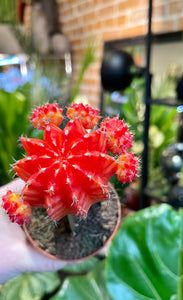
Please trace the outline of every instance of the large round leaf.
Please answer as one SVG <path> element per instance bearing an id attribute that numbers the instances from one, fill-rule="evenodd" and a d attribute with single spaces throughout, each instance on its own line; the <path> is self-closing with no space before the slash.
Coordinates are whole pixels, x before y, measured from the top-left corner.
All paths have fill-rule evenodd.
<path id="1" fill-rule="evenodd" d="M 107 285 L 112 298 L 116 300 L 122 299 L 127 300 L 170 300 L 177 299 L 178 266 L 179 252 L 181 242 L 180 238 L 181 218 L 180 214 L 168 205 L 163 204 L 159 206 L 154 206 L 140 211 L 125 219 L 118 233 L 112 242 L 107 260 Z"/>
<path id="2" fill-rule="evenodd" d="M 68 277 L 64 282 L 61 288 L 56 295 L 51 298 L 50 300 L 111 300 L 111 298 L 108 292 L 106 287 L 105 272 L 105 262 L 103 261 L 98 264 L 98 265 L 93 271 L 84 276 Z"/>

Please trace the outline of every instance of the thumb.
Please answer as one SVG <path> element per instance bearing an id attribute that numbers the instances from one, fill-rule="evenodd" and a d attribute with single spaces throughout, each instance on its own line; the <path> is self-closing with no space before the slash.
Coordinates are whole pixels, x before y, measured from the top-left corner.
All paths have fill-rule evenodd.
<path id="1" fill-rule="evenodd" d="M 45 255 L 38 252 L 35 248 L 30 245 L 28 245 L 27 248 L 27 258 L 25 262 L 24 260 L 24 272 L 30 271 L 35 272 L 43 272 L 56 271 L 61 269 L 70 264 L 75 263 L 71 261 L 65 261 L 60 259 L 56 259 L 48 257 Z"/>

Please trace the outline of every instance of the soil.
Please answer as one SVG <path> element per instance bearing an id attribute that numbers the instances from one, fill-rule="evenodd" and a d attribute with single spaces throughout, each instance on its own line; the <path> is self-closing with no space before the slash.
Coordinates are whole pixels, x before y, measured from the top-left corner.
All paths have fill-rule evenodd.
<path id="1" fill-rule="evenodd" d="M 107 201 L 99 202 L 91 206 L 86 219 L 82 219 L 74 216 L 74 229 L 71 231 L 68 217 L 65 217 L 56 223 L 48 217 L 45 208 L 33 208 L 33 215 L 29 224 L 27 224 L 27 228 L 32 239 L 36 242 L 37 246 L 49 253 L 59 258 L 66 260 L 80 259 L 90 255 L 95 252 L 105 244 L 115 229 L 119 216 L 119 209 L 117 201 L 117 194 L 111 189 L 111 198 Z"/>

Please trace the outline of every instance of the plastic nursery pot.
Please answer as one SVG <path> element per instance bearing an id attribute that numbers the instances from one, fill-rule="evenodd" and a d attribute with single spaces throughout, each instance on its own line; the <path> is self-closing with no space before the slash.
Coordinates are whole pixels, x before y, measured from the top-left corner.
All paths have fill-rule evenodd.
<path id="1" fill-rule="evenodd" d="M 68 217 L 65 217 L 55 224 L 46 214 L 46 210 L 42 208 L 37 208 L 33 210 L 33 215 L 30 223 L 24 225 L 24 230 L 30 243 L 41 253 L 53 259 L 57 259 L 70 262 L 79 261 L 95 255 L 101 251 L 112 239 L 116 233 L 119 227 L 121 219 L 121 205 L 117 194 L 114 188 L 110 184 L 110 196 L 109 200 L 96 203 L 92 205 L 88 213 L 87 218 L 83 220 L 78 217 L 74 217 L 75 222 L 74 231 L 71 231 Z"/>

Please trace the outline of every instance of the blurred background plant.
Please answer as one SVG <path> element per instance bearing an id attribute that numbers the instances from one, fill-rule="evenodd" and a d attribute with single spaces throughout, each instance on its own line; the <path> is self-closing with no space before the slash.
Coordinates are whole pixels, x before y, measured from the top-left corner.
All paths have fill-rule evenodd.
<path id="1" fill-rule="evenodd" d="M 1 1 L 0 19 L 0 22 L 3 23 L 8 23 L 12 24 L 16 23 L 17 19 L 16 12 L 16 1 L 12 0 L 3 0 L 5 1 Z"/>
<path id="2" fill-rule="evenodd" d="M 130 125 L 131 132 L 134 132 L 134 137 L 133 150 L 139 158 L 141 162 L 143 147 L 143 126 L 145 105 L 143 100 L 144 86 L 144 78 L 138 78 L 133 80 L 130 86 L 126 88 L 123 94 L 117 92 L 111 93 L 113 94 L 106 93 L 105 98 L 105 113 L 111 115 L 119 115 L 120 118 L 125 120 L 126 123 Z M 149 141 L 149 186 L 153 187 L 157 184 L 166 183 L 160 168 L 160 161 L 162 150 L 166 148 L 170 144 L 176 142 L 178 123 L 177 109 L 172 107 L 151 105 L 151 110 L 150 118 Z M 152 97 L 158 99 L 165 97 L 170 97 L 175 96 L 174 90 L 176 79 L 176 72 L 170 76 L 169 72 L 159 80 L 154 83 L 152 89 Z M 129 201 L 124 199 L 124 190 L 128 192 L 129 185 L 125 186 L 120 185 L 113 177 L 112 180 L 118 193 L 124 201 Z M 132 189 L 135 189 L 138 195 L 140 191 L 140 171 L 139 173 L 139 179 L 131 185 Z"/>
<path id="3" fill-rule="evenodd" d="M 69 98 L 69 103 L 72 103 L 76 99 L 80 92 L 81 87 L 84 77 L 86 71 L 89 67 L 91 64 L 95 62 L 95 52 L 96 42 L 92 40 L 88 41 L 86 49 L 86 50 L 82 58 L 80 69 L 77 81 L 72 90 L 70 100 Z"/>
<path id="4" fill-rule="evenodd" d="M 82 58 L 80 72 L 78 79 L 72 87 L 72 76 L 68 77 L 65 72 L 64 61 L 58 63 L 58 59 L 51 58 L 51 60 L 41 59 L 38 56 L 34 55 L 28 68 L 26 75 L 23 76 L 18 67 L 13 65 L 0 67 L 0 139 L 0 183 L 4 184 L 11 180 L 13 173 L 9 171 L 10 167 L 14 160 L 20 159 L 23 150 L 19 149 L 17 141 L 21 135 L 34 136 L 42 135 L 41 133 L 35 130 L 30 131 L 29 116 L 34 106 L 43 104 L 43 103 L 56 101 L 63 107 L 67 106 L 67 104 L 75 101 L 80 92 L 81 85 L 86 71 L 90 65 L 94 62 L 95 52 L 95 46 L 90 42 L 86 45 L 86 50 Z"/>
<path id="5" fill-rule="evenodd" d="M 0 89 L 0 184 L 4 184 L 8 182 L 12 179 L 13 174 L 11 171 L 11 164 L 16 160 L 22 157 L 23 151 L 18 145 L 18 139 L 22 134 L 27 135 L 34 137 L 39 137 L 41 133 L 36 130 L 32 130 L 29 122 L 30 102 L 25 96 L 17 91 L 11 93 Z"/>
<path id="6" fill-rule="evenodd" d="M 0 145 L 0 183 L 4 184 L 11 180 L 13 175 L 9 170 L 9 165 L 15 160 L 19 159 L 22 154 L 22 150 L 18 146 L 17 140 L 22 134 L 27 135 L 36 135 L 39 133 L 35 130 L 30 132 L 29 122 L 28 118 L 33 108 L 47 102 L 58 102 L 60 106 L 65 107 L 69 103 L 76 101 L 77 97 L 80 93 L 81 87 L 86 71 L 95 59 L 95 41 L 91 40 L 86 42 L 85 50 L 81 58 L 80 71 L 76 80 L 73 82 L 71 49 L 66 47 L 64 52 L 55 52 L 49 47 L 48 52 L 42 54 L 35 46 L 33 42 L 33 29 L 27 30 L 21 18 L 19 8 L 25 7 L 25 0 L 1 0 L 0 8 L 0 21 L 3 34 L 6 35 L 5 27 L 18 43 L 18 48 L 13 48 L 19 49 L 17 54 L 0 53 L 0 114 L 1 118 L 0 123 L 0 132 L 1 136 Z M 52 5 L 54 19 L 58 18 L 55 13 L 56 6 Z M 55 30 L 56 20 L 53 24 L 48 24 L 51 28 Z M 13 51 L 10 43 L 4 49 L 9 47 L 10 53 Z M 22 62 L 22 56 L 24 60 L 24 67 L 19 66 Z M 13 64 L 14 59 L 19 60 L 21 62 Z"/>

